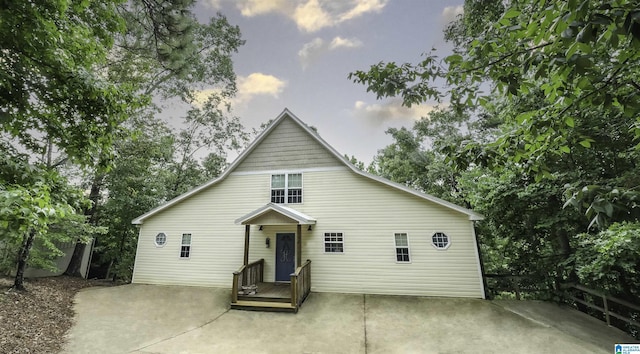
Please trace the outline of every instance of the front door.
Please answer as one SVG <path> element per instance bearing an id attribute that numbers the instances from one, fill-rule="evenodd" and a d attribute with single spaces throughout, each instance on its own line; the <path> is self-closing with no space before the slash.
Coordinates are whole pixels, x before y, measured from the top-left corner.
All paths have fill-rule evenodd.
<path id="1" fill-rule="evenodd" d="M 275 280 L 278 282 L 290 281 L 290 274 L 295 271 L 295 233 L 278 233 L 276 236 L 276 259 L 275 263 L 276 271 L 276 275 Z"/>

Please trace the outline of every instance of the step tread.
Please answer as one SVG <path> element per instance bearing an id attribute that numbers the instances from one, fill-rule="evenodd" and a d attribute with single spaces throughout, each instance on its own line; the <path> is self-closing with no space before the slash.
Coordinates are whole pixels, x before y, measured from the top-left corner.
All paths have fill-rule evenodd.
<path id="1" fill-rule="evenodd" d="M 295 307 L 291 305 L 291 303 L 276 302 L 254 301 L 239 300 L 235 303 L 232 303 L 232 305 L 240 306 L 253 307 L 264 307 L 285 308 L 289 308 L 294 309 Z"/>

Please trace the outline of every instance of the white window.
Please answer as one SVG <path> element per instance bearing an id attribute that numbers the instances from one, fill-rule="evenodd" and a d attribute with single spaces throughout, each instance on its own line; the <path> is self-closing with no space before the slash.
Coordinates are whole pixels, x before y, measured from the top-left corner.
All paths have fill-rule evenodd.
<path id="1" fill-rule="evenodd" d="M 343 233 L 337 233 L 333 232 L 331 233 L 324 233 L 324 241 L 325 253 L 344 253 L 344 242 Z"/>
<path id="2" fill-rule="evenodd" d="M 297 204 L 302 203 L 302 173 L 292 173 L 290 174 L 275 174 L 271 176 L 271 203 L 283 204 L 285 203 L 292 204 Z"/>
<path id="3" fill-rule="evenodd" d="M 432 243 L 435 248 L 440 249 L 447 249 L 450 245 L 449 237 L 445 234 L 441 232 L 437 232 L 433 234 L 432 239 Z"/>
<path id="4" fill-rule="evenodd" d="M 188 258 L 190 257 L 191 245 L 191 236 L 193 236 L 189 233 L 185 233 L 183 234 L 182 235 L 181 247 L 180 254 L 180 258 Z"/>
<path id="5" fill-rule="evenodd" d="M 395 241 L 396 261 L 402 263 L 406 263 L 410 262 L 410 255 L 409 248 L 408 237 L 407 233 L 394 233 Z"/>
<path id="6" fill-rule="evenodd" d="M 161 232 L 157 234 L 155 238 L 155 245 L 158 247 L 162 247 L 166 244 L 167 238 L 165 233 Z"/>

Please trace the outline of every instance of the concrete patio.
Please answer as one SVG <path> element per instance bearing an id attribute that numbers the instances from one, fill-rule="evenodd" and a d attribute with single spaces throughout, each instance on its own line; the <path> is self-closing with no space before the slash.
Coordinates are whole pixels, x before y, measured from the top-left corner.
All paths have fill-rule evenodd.
<path id="1" fill-rule="evenodd" d="M 75 298 L 76 322 L 67 337 L 64 353 L 548 353 L 612 353 L 614 343 L 634 343 L 633 339 L 622 332 L 579 312 L 552 304 L 526 301 L 488 301 L 472 299 L 430 298 L 390 296 L 312 293 L 297 314 L 229 310 L 230 289 L 137 285 L 126 285 L 112 288 L 92 288 L 81 291 Z"/>

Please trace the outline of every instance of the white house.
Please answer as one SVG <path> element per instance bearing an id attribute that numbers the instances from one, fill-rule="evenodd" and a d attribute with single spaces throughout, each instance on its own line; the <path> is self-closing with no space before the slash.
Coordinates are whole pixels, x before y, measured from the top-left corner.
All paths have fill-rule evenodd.
<path id="1" fill-rule="evenodd" d="M 296 311 L 310 291 L 327 292 L 485 298 L 474 223 L 483 217 L 468 209 L 359 170 L 324 141 L 317 133 L 289 111 L 285 109 L 259 137 L 217 178 L 160 206 L 133 220 L 140 228 L 133 278 L 133 283 L 227 287 L 232 286 L 232 308 L 273 308 Z"/>

